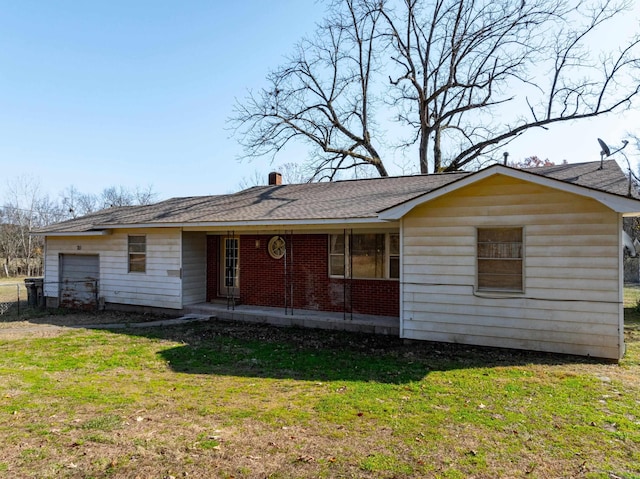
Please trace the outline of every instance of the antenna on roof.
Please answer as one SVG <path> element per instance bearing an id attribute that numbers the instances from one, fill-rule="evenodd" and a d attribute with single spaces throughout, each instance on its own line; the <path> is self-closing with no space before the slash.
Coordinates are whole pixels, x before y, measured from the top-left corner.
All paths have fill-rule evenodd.
<path id="1" fill-rule="evenodd" d="M 602 139 L 596 138 L 601 148 L 600 157 L 601 155 L 601 164 L 599 169 L 603 169 L 603 161 L 605 157 L 608 157 L 624 149 L 628 145 L 628 140 L 622 140 L 622 146 L 616 150 L 612 152 L 606 143 Z"/>

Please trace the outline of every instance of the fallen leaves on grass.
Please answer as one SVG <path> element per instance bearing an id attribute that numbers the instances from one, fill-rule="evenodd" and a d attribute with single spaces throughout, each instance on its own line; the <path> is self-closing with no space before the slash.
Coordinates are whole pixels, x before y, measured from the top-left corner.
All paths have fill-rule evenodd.
<path id="1" fill-rule="evenodd" d="M 310 463 L 315 461 L 314 457 L 313 457 L 309 455 L 301 455 L 297 457 L 296 462 L 299 462 Z"/>

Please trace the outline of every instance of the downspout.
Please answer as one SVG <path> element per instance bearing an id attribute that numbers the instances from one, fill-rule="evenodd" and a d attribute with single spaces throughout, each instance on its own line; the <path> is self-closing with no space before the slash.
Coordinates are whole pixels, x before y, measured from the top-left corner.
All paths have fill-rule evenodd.
<path id="1" fill-rule="evenodd" d="M 179 228 L 179 251 L 180 257 L 179 268 L 180 290 L 180 309 L 183 310 L 184 308 L 184 281 L 183 277 L 184 255 L 184 232 L 183 228 Z"/>
<path id="2" fill-rule="evenodd" d="M 399 270 L 399 331 L 399 337 L 404 339 L 404 268 L 404 230 L 403 226 L 404 218 L 403 216 L 400 220 L 400 228 L 399 235 L 400 247 Z"/>
<path id="3" fill-rule="evenodd" d="M 46 308 L 47 294 L 47 283 L 46 281 L 47 277 L 46 273 L 47 255 L 47 244 L 48 246 L 47 235 L 44 236 L 43 255 L 42 273 L 43 279 L 43 299 L 45 308 Z"/>
<path id="4" fill-rule="evenodd" d="M 618 346 L 619 350 L 618 355 L 618 359 L 620 359 L 624 356 L 626 348 L 624 341 L 624 265 L 623 257 L 624 255 L 624 247 L 620 247 L 618 255 L 618 267 L 619 271 L 618 286 L 618 316 L 619 320 L 618 325 Z M 618 244 L 623 246 L 623 216 L 619 212 L 618 217 Z"/>

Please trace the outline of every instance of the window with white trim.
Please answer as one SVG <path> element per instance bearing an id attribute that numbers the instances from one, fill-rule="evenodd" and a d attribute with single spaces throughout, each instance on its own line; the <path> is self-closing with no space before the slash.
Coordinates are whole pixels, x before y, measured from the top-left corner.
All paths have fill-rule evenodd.
<path id="1" fill-rule="evenodd" d="M 345 276 L 346 264 L 345 258 L 347 257 L 347 253 L 345 241 L 345 235 L 329 235 L 329 272 L 330 276 Z"/>
<path id="2" fill-rule="evenodd" d="M 389 277 L 393 279 L 398 279 L 400 275 L 400 234 L 389 234 Z"/>
<path id="3" fill-rule="evenodd" d="M 340 234 L 329 235 L 329 275 L 337 277 L 349 277 L 363 279 L 381 279 L 390 278 L 395 279 L 399 278 L 399 235 L 386 233 L 364 233 L 348 235 Z"/>
<path id="4" fill-rule="evenodd" d="M 523 280 L 523 242 L 524 236 L 522 227 L 512 228 L 477 228 L 477 290 L 482 291 L 503 291 L 520 292 L 524 291 Z"/>
<path id="5" fill-rule="evenodd" d="M 131 273 L 146 273 L 146 235 L 130 235 L 128 238 L 128 271 Z"/>

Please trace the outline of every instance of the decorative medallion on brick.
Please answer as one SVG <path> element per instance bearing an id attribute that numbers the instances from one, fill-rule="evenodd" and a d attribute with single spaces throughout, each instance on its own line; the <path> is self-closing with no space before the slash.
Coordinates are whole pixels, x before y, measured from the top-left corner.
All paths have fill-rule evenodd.
<path id="1" fill-rule="evenodd" d="M 268 251 L 270 256 L 275 259 L 281 259 L 285 254 L 285 240 L 280 236 L 273 236 L 268 243 Z"/>

